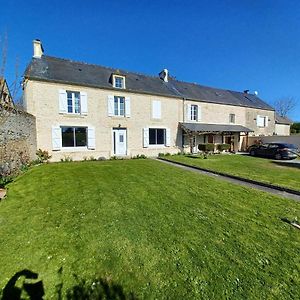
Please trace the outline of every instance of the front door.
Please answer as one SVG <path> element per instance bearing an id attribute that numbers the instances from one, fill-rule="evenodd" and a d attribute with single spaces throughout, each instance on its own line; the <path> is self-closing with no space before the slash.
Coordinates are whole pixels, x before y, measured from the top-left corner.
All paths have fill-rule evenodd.
<path id="1" fill-rule="evenodd" d="M 126 129 L 116 128 L 114 128 L 113 131 L 113 151 L 114 155 L 121 156 L 123 156 L 127 154 L 127 134 Z"/>

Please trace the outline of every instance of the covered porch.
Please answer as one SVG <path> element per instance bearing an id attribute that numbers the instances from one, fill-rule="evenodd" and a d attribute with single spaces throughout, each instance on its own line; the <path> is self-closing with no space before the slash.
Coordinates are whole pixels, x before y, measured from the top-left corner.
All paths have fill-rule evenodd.
<path id="1" fill-rule="evenodd" d="M 250 129 L 241 125 L 229 124 L 216 124 L 194 123 L 178 123 L 182 130 L 182 135 L 183 147 L 184 151 L 188 151 L 191 153 L 198 153 L 198 144 L 204 143 L 211 143 L 216 145 L 221 144 L 229 144 L 230 146 L 229 152 L 235 152 L 247 149 L 248 147 L 248 137 L 249 133 L 254 131 Z"/>

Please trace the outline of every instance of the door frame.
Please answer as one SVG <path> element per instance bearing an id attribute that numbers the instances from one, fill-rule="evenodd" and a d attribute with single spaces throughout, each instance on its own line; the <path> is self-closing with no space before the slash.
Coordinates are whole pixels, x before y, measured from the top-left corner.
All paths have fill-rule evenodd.
<path id="1" fill-rule="evenodd" d="M 127 128 L 119 127 L 113 127 L 112 130 L 112 152 L 113 156 L 126 156 L 128 153 L 127 133 Z M 117 153 L 117 144 L 116 133 L 120 130 L 125 131 L 125 151 L 124 155 L 123 153 L 121 154 Z"/>

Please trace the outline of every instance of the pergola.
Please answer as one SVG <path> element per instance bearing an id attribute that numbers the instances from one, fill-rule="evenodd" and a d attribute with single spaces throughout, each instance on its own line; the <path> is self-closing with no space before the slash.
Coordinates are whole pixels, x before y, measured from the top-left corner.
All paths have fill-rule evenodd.
<path id="1" fill-rule="evenodd" d="M 239 133 L 241 137 L 242 136 L 246 136 L 247 137 L 246 142 L 246 148 L 248 145 L 248 136 L 249 132 L 253 132 L 254 131 L 250 129 L 241 125 L 229 124 L 217 124 L 197 123 L 179 123 L 183 131 L 189 136 L 189 140 L 191 152 L 192 152 L 192 145 L 193 137 L 196 135 L 208 135 L 206 134 L 220 135 L 224 136 L 225 135 L 231 135 L 235 133 Z M 240 134 L 243 133 L 243 135 Z"/>

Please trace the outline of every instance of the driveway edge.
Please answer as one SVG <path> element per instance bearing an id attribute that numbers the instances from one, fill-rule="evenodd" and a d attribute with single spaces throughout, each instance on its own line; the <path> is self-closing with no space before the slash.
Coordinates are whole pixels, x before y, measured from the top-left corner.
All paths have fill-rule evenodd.
<path id="1" fill-rule="evenodd" d="M 196 166 L 193 166 L 185 163 L 179 162 L 177 162 L 160 157 L 156 159 L 179 165 L 202 171 L 213 174 L 219 175 L 225 177 L 230 178 L 248 183 L 250 183 L 276 190 L 300 196 L 300 191 L 271 184 L 265 183 L 258 181 L 241 177 L 236 176 L 221 172 L 208 169 Z"/>

